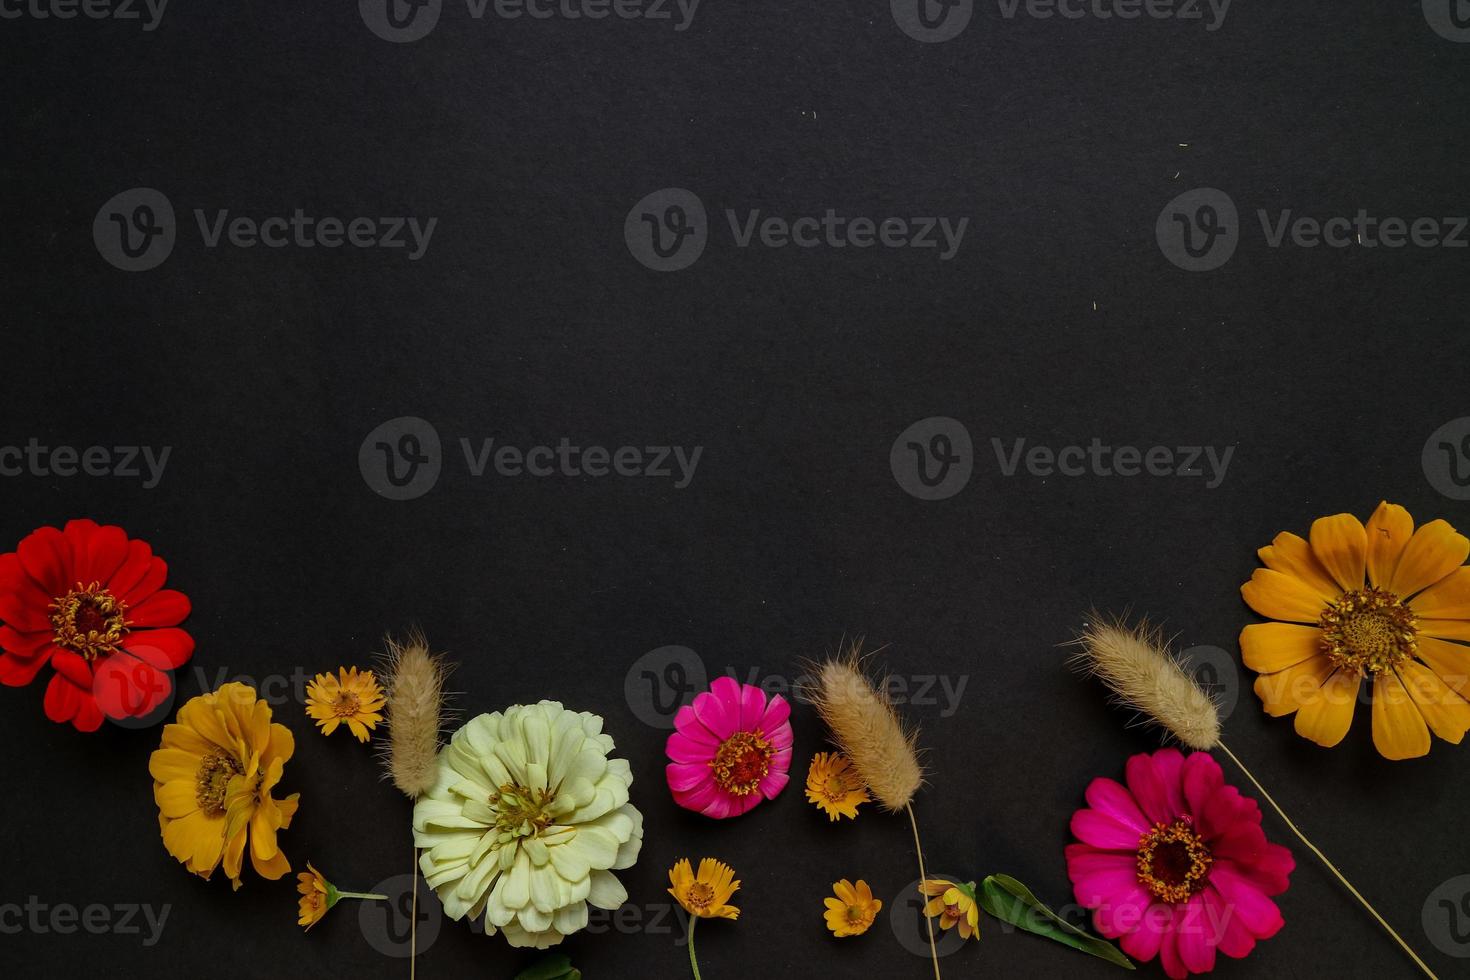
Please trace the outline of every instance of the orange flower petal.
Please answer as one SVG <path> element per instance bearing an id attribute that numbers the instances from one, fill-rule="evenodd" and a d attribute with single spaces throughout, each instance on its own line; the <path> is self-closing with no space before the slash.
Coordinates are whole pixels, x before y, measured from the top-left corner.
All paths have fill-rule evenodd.
<path id="1" fill-rule="evenodd" d="M 1242 597 L 1253 610 L 1266 618 L 1313 624 L 1319 620 L 1324 604 L 1318 592 L 1296 577 L 1267 568 L 1259 568 L 1254 571 L 1250 580 L 1241 586 Z"/>
<path id="2" fill-rule="evenodd" d="M 1313 553 L 1343 591 L 1362 589 L 1366 566 L 1367 542 L 1365 528 L 1354 515 L 1343 513 L 1317 519 L 1310 529 L 1310 540 Z"/>
<path id="3" fill-rule="evenodd" d="M 1429 730 L 1424 718 L 1398 677 L 1392 671 L 1377 674 L 1373 697 L 1372 728 L 1375 745 L 1384 757 L 1391 760 L 1398 760 L 1420 757 L 1428 753 L 1431 745 Z"/>
<path id="4" fill-rule="evenodd" d="M 1470 642 L 1470 621 L 1462 620 L 1436 619 L 1420 619 L 1418 629 L 1421 636 L 1439 637 L 1444 639 L 1465 641 Z"/>
<path id="5" fill-rule="evenodd" d="M 1254 689 L 1267 713 L 1276 717 L 1287 715 L 1298 710 L 1304 701 L 1313 697 L 1335 668 L 1326 655 L 1320 655 L 1273 674 L 1262 674 L 1255 680 Z"/>
<path id="6" fill-rule="evenodd" d="M 1367 523 L 1367 571 L 1370 584 L 1387 590 L 1402 553 L 1414 530 L 1413 518 L 1404 507 L 1382 501 Z"/>
<path id="7" fill-rule="evenodd" d="M 1409 596 L 1438 582 L 1462 565 L 1470 554 L 1470 540 L 1457 532 L 1445 520 L 1435 520 L 1419 528 L 1407 544 L 1394 573 L 1390 590 L 1401 596 Z M 1469 614 L 1464 617 L 1454 616 L 1448 618 L 1470 618 Z"/>
<path id="8" fill-rule="evenodd" d="M 1418 655 L 1443 682 L 1462 696 L 1470 697 L 1470 648 L 1430 637 L 1421 635 L 1418 642 Z"/>
<path id="9" fill-rule="evenodd" d="M 1271 545 L 1258 550 L 1259 557 L 1268 568 L 1287 574 L 1300 580 L 1314 590 L 1324 602 L 1335 600 L 1342 592 L 1312 552 L 1310 544 L 1299 536 L 1290 532 L 1280 532 L 1273 541 Z"/>
<path id="10" fill-rule="evenodd" d="M 1355 674 L 1338 670 L 1311 696 L 1303 700 L 1295 721 L 1295 728 L 1298 734 L 1324 747 L 1336 746 L 1345 737 L 1350 727 L 1360 687 L 1360 678 Z"/>
<path id="11" fill-rule="evenodd" d="M 1435 735 L 1453 744 L 1459 744 L 1470 727 L 1470 704 L 1452 689 L 1431 669 L 1411 660 L 1396 667 L 1400 679 L 1426 722 Z"/>
<path id="12" fill-rule="evenodd" d="M 1247 625 L 1239 636 L 1244 665 L 1259 673 L 1274 673 L 1303 662 L 1321 653 L 1322 631 L 1317 627 L 1275 622 Z"/>
<path id="13" fill-rule="evenodd" d="M 1459 567 L 1412 599 L 1409 604 L 1417 616 L 1428 618 L 1470 620 L 1470 567 Z"/>

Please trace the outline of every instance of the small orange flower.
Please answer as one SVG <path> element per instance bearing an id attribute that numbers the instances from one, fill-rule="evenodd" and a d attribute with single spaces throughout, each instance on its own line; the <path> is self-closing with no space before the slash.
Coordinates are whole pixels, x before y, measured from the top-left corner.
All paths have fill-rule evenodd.
<path id="1" fill-rule="evenodd" d="M 856 819 L 858 806 L 871 801 L 868 791 L 848 758 L 840 753 L 819 753 L 814 756 L 807 774 L 805 794 L 810 802 L 828 815 L 830 821 L 837 821 L 843 816 Z"/>
<path id="2" fill-rule="evenodd" d="M 884 904 L 874 897 L 869 885 L 860 879 L 854 884 L 845 878 L 833 885 L 834 896 L 823 900 L 826 907 L 825 918 L 828 929 L 838 938 L 857 936 L 867 932 Z"/>
<path id="3" fill-rule="evenodd" d="M 303 926 L 306 931 L 323 919 L 328 911 L 343 898 L 353 898 L 367 900 L 386 900 L 387 896 L 383 895 L 340 891 L 308 862 L 308 871 L 298 874 L 298 891 L 300 895 L 298 902 L 298 925 Z"/>
<path id="4" fill-rule="evenodd" d="M 330 735 L 344 722 L 360 742 L 369 741 L 370 733 L 383 718 L 381 711 L 387 703 L 373 671 L 345 667 L 339 669 L 339 677 L 329 673 L 317 674 L 307 689 L 307 712 L 317 723 L 324 735 Z"/>
<path id="5" fill-rule="evenodd" d="M 976 901 L 974 883 L 960 884 L 936 879 L 921 882 L 918 887 L 921 893 L 931 897 L 924 910 L 925 914 L 932 918 L 938 918 L 943 929 L 956 928 L 963 939 L 978 938 L 979 930 L 979 908 Z"/>

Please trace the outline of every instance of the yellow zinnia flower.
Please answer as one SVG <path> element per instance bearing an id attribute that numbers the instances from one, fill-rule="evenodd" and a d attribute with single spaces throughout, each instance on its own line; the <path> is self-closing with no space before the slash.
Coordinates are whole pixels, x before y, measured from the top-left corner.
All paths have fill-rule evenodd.
<path id="1" fill-rule="evenodd" d="M 277 831 L 288 827 L 298 807 L 299 793 L 278 801 L 270 796 L 294 751 L 294 740 L 288 728 L 271 722 L 272 710 L 248 685 L 232 682 L 209 694 L 194 697 L 179 709 L 176 723 L 165 726 L 160 748 L 152 753 L 149 764 L 163 841 L 169 853 L 194 873 L 208 879 L 221 862 L 234 888 L 240 887 L 243 858 L 248 838 L 253 868 L 263 877 L 274 881 L 290 871 L 290 864 L 278 845 Z"/>
<path id="2" fill-rule="evenodd" d="M 835 897 L 825 898 L 824 903 L 826 907 L 825 918 L 827 926 L 834 936 L 841 938 L 862 935 L 871 927 L 883 903 L 874 897 L 869 885 L 860 878 L 855 885 L 846 878 L 832 885 Z"/>
<path id="3" fill-rule="evenodd" d="M 691 862 L 687 859 L 680 859 L 669 872 L 671 887 L 667 890 L 691 916 L 699 918 L 723 918 L 733 920 L 739 917 L 739 909 L 727 903 L 740 886 L 740 882 L 734 879 L 734 869 L 712 858 L 703 858 L 700 863 L 697 876 L 691 869 Z"/>
<path id="4" fill-rule="evenodd" d="M 930 897 L 923 912 L 931 918 L 938 918 L 943 929 L 956 928 L 963 939 L 978 938 L 979 930 L 979 908 L 976 901 L 973 883 L 960 884 L 938 879 L 922 881 L 918 886 L 920 893 Z"/>
<path id="5" fill-rule="evenodd" d="M 330 735 L 344 722 L 360 742 L 369 741 L 370 733 L 383 718 L 381 712 L 387 701 L 372 671 L 344 667 L 339 669 L 340 678 L 329 673 L 317 674 L 308 686 L 306 706 L 308 715 L 316 721 L 324 735 Z"/>
<path id="6" fill-rule="evenodd" d="M 840 753 L 816 753 L 808 770 L 805 791 L 807 799 L 828 815 L 830 821 L 838 821 L 842 815 L 855 819 L 857 815 L 857 807 L 871 799 L 865 786 L 848 758 Z"/>
<path id="7" fill-rule="evenodd" d="M 353 898 L 367 900 L 388 900 L 386 895 L 340 891 L 308 862 L 308 871 L 298 873 L 298 924 L 308 931 L 315 924 L 323 919 L 328 911 L 343 898 Z"/>
<path id="8" fill-rule="evenodd" d="M 1442 519 L 1417 528 L 1405 508 L 1382 501 L 1365 526 L 1349 513 L 1325 517 L 1313 522 L 1308 540 L 1284 531 L 1258 552 L 1263 564 L 1241 588 L 1242 597 L 1258 614 L 1280 622 L 1246 625 L 1239 638 L 1245 665 L 1260 674 L 1254 688 L 1267 713 L 1278 717 L 1296 712 L 1295 730 L 1323 747 L 1337 745 L 1349 730 L 1362 681 L 1372 681 L 1372 733 L 1381 755 L 1394 760 L 1423 756 L 1431 749 L 1430 732 L 1457 745 L 1470 727 L 1470 649 L 1453 641 L 1470 641 L 1470 542 Z"/>

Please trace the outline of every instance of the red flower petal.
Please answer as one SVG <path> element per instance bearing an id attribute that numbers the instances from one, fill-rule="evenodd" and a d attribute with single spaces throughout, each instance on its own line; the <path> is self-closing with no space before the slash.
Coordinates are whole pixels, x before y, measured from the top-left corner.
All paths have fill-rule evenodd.
<path id="1" fill-rule="evenodd" d="M 64 594 L 75 581 L 70 546 L 60 530 L 49 526 L 39 528 L 22 540 L 17 547 L 17 554 L 27 574 L 51 597 Z"/>
<path id="2" fill-rule="evenodd" d="M 130 607 L 137 606 L 158 591 L 163 585 L 167 576 L 167 565 L 161 558 L 151 557 L 145 572 L 133 586 L 123 595 L 113 594 Z"/>
<path id="3" fill-rule="evenodd" d="M 79 709 L 84 692 L 58 673 L 53 675 L 48 685 L 44 698 L 44 709 L 48 718 L 54 722 L 66 722 L 71 720 Z"/>
<path id="4" fill-rule="evenodd" d="M 73 726 L 79 731 L 86 732 L 94 732 L 101 726 L 104 716 L 102 711 L 93 698 L 84 697 L 75 716 L 72 721 Z"/>
<path id="5" fill-rule="evenodd" d="M 147 628 L 152 627 L 168 627 L 175 626 L 188 616 L 191 606 L 187 597 L 182 593 L 175 590 L 163 590 L 155 593 L 140 605 L 128 610 L 127 619 L 130 626 Z"/>
<path id="6" fill-rule="evenodd" d="M 76 580 L 86 584 L 107 582 L 122 564 L 128 553 L 128 537 L 122 528 L 111 525 L 99 527 L 90 521 L 72 521 L 67 526 L 66 535 L 72 546 L 73 563 Z"/>
<path id="7" fill-rule="evenodd" d="M 49 646 L 55 634 L 48 630 L 29 632 L 21 632 L 7 625 L 0 625 L 0 648 L 22 659 L 30 659 Z"/>
<path id="8" fill-rule="evenodd" d="M 128 550 L 126 558 L 105 584 L 114 595 L 120 597 L 127 595 L 137 586 L 147 572 L 153 556 L 151 548 L 147 542 L 135 539 L 128 542 Z"/>
<path id="9" fill-rule="evenodd" d="M 51 662 L 54 669 L 73 683 L 84 690 L 91 689 L 93 682 L 92 668 L 83 657 L 74 651 L 59 647 L 54 647 Z"/>
<path id="10" fill-rule="evenodd" d="M 142 630 L 129 634 L 122 642 L 122 648 L 133 656 L 164 670 L 177 668 L 189 660 L 195 647 L 192 637 L 182 629 L 172 627 L 168 628 Z"/>
<path id="11" fill-rule="evenodd" d="M 50 660 L 50 649 L 49 645 L 32 658 L 22 658 L 8 652 L 0 655 L 0 684 L 13 687 L 25 686 L 32 682 L 39 671 Z"/>
<path id="12" fill-rule="evenodd" d="M 119 719 L 148 716 L 167 699 L 173 690 L 173 683 L 170 676 L 146 661 L 127 656 L 112 656 L 104 660 L 99 666 L 93 692 L 97 705 L 108 718 Z"/>

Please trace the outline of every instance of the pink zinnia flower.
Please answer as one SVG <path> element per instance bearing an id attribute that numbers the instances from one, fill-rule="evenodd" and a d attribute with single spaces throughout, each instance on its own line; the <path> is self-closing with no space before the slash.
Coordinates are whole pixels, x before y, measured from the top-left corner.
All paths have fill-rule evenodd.
<path id="1" fill-rule="evenodd" d="M 682 707 L 675 716 L 675 730 L 667 741 L 667 781 L 676 801 L 683 807 L 720 819 L 741 815 L 754 808 L 762 799 L 773 799 L 787 784 L 793 744 L 789 703 L 779 695 L 768 699 L 759 687 L 740 684 L 729 676 L 716 678 L 709 691 L 699 694 L 690 706 Z"/>
<path id="2" fill-rule="evenodd" d="M 1076 811 L 1071 822 L 1072 833 L 1083 842 L 1066 847 L 1068 870 L 1078 903 L 1093 909 L 1096 928 L 1108 938 L 1121 938 L 1122 949 L 1137 960 L 1149 961 L 1159 956 L 1167 976 L 1178 980 L 1214 969 L 1217 950 L 1234 959 L 1246 956 L 1258 940 L 1272 937 L 1285 923 L 1270 897 L 1285 892 L 1294 863 L 1289 849 L 1266 841 L 1257 803 L 1226 784 L 1219 764 L 1205 751 L 1185 756 L 1173 748 L 1131 757 L 1126 766 L 1127 787 L 1107 778 L 1094 779 L 1085 793 L 1090 807 Z"/>

